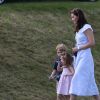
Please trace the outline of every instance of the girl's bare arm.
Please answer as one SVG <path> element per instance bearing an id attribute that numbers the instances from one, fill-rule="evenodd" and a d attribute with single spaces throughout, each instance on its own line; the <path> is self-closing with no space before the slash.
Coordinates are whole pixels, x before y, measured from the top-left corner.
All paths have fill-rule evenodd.
<path id="1" fill-rule="evenodd" d="M 66 75 L 73 75 L 75 71 L 73 67 L 69 67 L 68 70 L 69 68 L 69 73 Z"/>
<path id="2" fill-rule="evenodd" d="M 84 31 L 84 33 L 87 37 L 88 39 L 88 43 L 84 44 L 85 45 L 78 47 L 80 48 L 75 47 L 71 49 L 73 50 L 71 51 L 76 52 L 80 50 L 83 50 L 89 48 L 90 48 L 95 45 L 95 42 L 93 32 L 91 29 L 86 29 L 88 30 Z"/>
<path id="3" fill-rule="evenodd" d="M 56 71 L 55 69 L 54 69 L 51 74 L 49 78 L 49 79 L 53 79 L 55 77 Z"/>

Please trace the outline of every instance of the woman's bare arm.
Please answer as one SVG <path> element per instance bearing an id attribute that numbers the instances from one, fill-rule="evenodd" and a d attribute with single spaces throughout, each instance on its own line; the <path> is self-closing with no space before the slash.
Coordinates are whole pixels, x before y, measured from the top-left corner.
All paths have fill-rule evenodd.
<path id="1" fill-rule="evenodd" d="M 76 52 L 80 50 L 83 50 L 89 48 L 90 48 L 95 45 L 95 42 L 93 32 L 91 29 L 86 29 L 88 30 L 84 31 L 84 33 L 87 37 L 88 39 L 88 43 L 84 44 L 85 45 L 78 47 L 80 48 L 75 47 L 71 49 L 73 50 L 71 51 Z"/>

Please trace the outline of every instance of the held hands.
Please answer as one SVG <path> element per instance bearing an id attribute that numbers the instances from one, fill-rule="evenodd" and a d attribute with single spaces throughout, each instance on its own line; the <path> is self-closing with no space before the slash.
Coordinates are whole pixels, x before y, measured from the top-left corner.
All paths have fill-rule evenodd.
<path id="1" fill-rule="evenodd" d="M 74 53 L 78 51 L 79 49 L 77 47 L 73 47 L 75 48 L 72 48 L 72 52 Z"/>
<path id="2" fill-rule="evenodd" d="M 59 67 L 58 65 L 57 70 L 58 71 L 62 71 L 63 67 Z"/>
<path id="3" fill-rule="evenodd" d="M 61 62 L 58 62 L 57 71 L 62 71 L 61 64 Z"/>

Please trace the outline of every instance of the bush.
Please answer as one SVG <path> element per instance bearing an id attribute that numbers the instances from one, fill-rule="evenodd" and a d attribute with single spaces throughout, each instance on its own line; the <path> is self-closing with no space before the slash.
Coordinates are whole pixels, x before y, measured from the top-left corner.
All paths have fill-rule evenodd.
<path id="1" fill-rule="evenodd" d="M 88 1 L 93 2 L 98 0 L 0 0 L 0 4 L 4 3 L 5 2 L 31 2 L 31 1 L 35 2 L 39 2 L 48 1 L 48 2 L 53 1 L 82 1 L 80 2 Z"/>
<path id="2" fill-rule="evenodd" d="M 29 1 L 27 2 L 32 1 L 40 1 L 38 2 L 47 1 L 98 1 L 96 0 L 7 0 L 10 1 L 18 1 L 16 2 L 21 1 L 21 2 L 24 1 Z"/>

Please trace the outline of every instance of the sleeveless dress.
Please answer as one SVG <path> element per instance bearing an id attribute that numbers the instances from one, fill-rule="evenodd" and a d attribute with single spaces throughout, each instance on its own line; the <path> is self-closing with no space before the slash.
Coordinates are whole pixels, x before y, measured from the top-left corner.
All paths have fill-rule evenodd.
<path id="1" fill-rule="evenodd" d="M 63 68 L 63 69 L 60 79 L 58 83 L 57 90 L 57 94 L 68 95 L 69 95 L 69 91 L 72 77 L 74 75 L 69 75 L 70 72 L 68 68 Z"/>
<path id="2" fill-rule="evenodd" d="M 84 50 L 80 50 L 77 54 L 77 57 L 76 57 L 74 66 L 75 70 L 75 72 L 71 82 L 70 90 L 70 94 L 74 94 L 80 96 L 86 96 L 99 95 L 99 92 L 95 81 L 94 74 L 94 63 L 93 58 L 91 53 L 91 49 L 89 48 L 88 48 Z M 76 46 L 81 46 L 87 43 L 88 42 L 88 38 L 87 37 L 84 33 L 85 30 L 90 29 L 93 31 L 91 27 L 91 25 L 87 24 L 86 24 L 79 30 L 78 34 L 77 32 L 75 38 L 76 42 Z"/>

